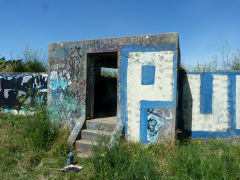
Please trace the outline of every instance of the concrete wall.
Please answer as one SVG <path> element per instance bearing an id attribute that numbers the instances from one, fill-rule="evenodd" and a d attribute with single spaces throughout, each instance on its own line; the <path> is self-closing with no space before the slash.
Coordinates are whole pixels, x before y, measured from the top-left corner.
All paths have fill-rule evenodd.
<path id="1" fill-rule="evenodd" d="M 182 123 L 182 128 L 190 135 L 194 138 L 215 137 L 234 137 L 240 134 L 240 90 L 240 72 L 220 72 L 218 73 L 193 73 L 181 74 L 182 82 L 180 82 L 182 85 L 181 102 L 180 113 L 182 110 L 182 122 L 180 119 L 180 123 Z"/>
<path id="2" fill-rule="evenodd" d="M 126 94 L 122 95 L 122 97 L 127 96 L 122 99 L 123 106 L 122 111 L 122 118 L 125 118 L 127 135 L 130 140 L 141 141 L 144 143 L 155 142 L 160 138 L 164 140 L 169 139 L 173 139 L 175 134 L 176 108 L 177 74 L 177 55 L 178 53 L 174 46 L 165 45 L 165 46 L 145 47 L 128 45 L 130 46 L 123 47 L 122 51 L 121 68 L 123 69 L 121 79 L 121 90 L 126 90 Z"/>
<path id="3" fill-rule="evenodd" d="M 81 123 L 91 114 L 92 108 L 92 98 L 93 88 L 87 88 L 92 85 L 91 78 L 91 71 L 88 72 L 87 59 L 89 53 L 118 52 L 118 66 L 119 70 L 118 81 L 118 122 L 123 122 L 125 131 L 129 140 L 138 141 L 142 141 L 145 143 L 156 141 L 160 138 L 174 139 L 175 130 L 177 82 L 177 70 L 179 62 L 179 56 L 178 33 L 169 33 L 163 34 L 136 36 L 106 39 L 57 43 L 50 44 L 49 55 L 49 107 L 51 118 L 55 121 L 59 121 L 71 128 L 75 128 L 77 124 Z"/>
<path id="4" fill-rule="evenodd" d="M 40 93 L 44 96 L 41 96 L 46 99 L 47 97 L 47 83 L 48 75 L 45 73 L 0 73 L 0 107 L 3 111 L 7 112 L 11 111 L 16 113 L 16 106 L 22 105 L 19 102 L 19 98 L 23 96 L 27 98 L 32 92 L 33 94 L 36 89 L 40 89 Z"/>

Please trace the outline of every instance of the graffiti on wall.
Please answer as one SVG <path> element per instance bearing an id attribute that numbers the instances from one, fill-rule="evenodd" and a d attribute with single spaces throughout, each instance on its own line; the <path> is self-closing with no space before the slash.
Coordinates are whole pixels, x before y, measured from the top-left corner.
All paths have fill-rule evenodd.
<path id="1" fill-rule="evenodd" d="M 49 72 L 50 79 L 49 88 L 50 92 L 49 99 L 50 101 L 49 110 L 51 117 L 54 121 L 59 121 L 63 124 L 71 128 L 73 128 L 79 121 L 85 120 L 86 92 L 86 67 L 87 61 L 86 54 L 94 52 L 102 52 L 117 51 L 121 47 L 116 43 L 112 43 L 112 41 L 106 41 L 101 41 L 76 42 L 66 43 L 57 43 L 50 47 L 50 57 L 49 55 L 50 73 Z"/>
<path id="2" fill-rule="evenodd" d="M 22 97 L 29 98 L 33 96 L 36 91 L 39 90 L 39 95 L 41 96 L 42 100 L 46 101 L 47 95 L 47 83 L 48 75 L 43 73 L 39 74 L 26 73 L 24 74 L 17 74 L 3 73 L 5 74 L 0 74 L 0 106 L 1 108 L 6 110 L 10 109 L 14 109 L 22 105 L 18 100 Z"/>
<path id="3" fill-rule="evenodd" d="M 58 64 L 54 67 L 51 67 L 49 81 L 50 95 L 51 93 L 50 100 L 49 111 L 52 119 L 56 121 L 60 121 L 64 124 L 71 128 L 73 128 L 78 120 L 83 114 L 85 115 L 86 84 L 86 80 L 84 78 L 84 71 L 81 67 L 82 61 L 80 48 L 64 46 L 56 50 L 54 57 L 62 59 L 62 64 Z"/>
<path id="4" fill-rule="evenodd" d="M 150 109 L 149 108 L 148 113 L 147 120 L 148 118 L 147 130 L 147 142 L 157 142 L 159 137 L 166 126 L 167 122 L 167 121 L 171 121 L 173 117 L 172 112 L 168 110 L 154 109 Z"/>

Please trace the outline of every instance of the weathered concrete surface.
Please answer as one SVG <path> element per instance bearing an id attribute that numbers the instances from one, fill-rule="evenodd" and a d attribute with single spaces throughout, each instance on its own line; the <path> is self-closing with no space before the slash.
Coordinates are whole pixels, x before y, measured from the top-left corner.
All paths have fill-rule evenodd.
<path id="1" fill-rule="evenodd" d="M 159 107 L 161 102 L 172 102 L 174 97 L 177 97 L 172 94 L 174 93 L 173 88 L 174 81 L 173 74 L 174 69 L 173 66 L 173 59 L 174 51 L 160 51 L 158 52 L 137 52 L 129 53 L 127 73 L 127 89 L 128 125 L 128 135 L 130 140 L 138 141 L 141 137 L 140 131 L 144 129 L 141 128 L 147 128 L 143 125 L 143 118 L 148 118 L 148 122 L 151 122 L 146 126 L 148 126 L 147 137 L 147 141 L 157 141 L 159 132 L 165 129 L 167 123 L 169 129 L 175 129 L 175 124 L 173 124 L 172 120 L 174 116 L 170 110 L 168 114 L 163 113 L 156 113 L 157 109 L 162 109 L 160 108 L 153 108 L 149 107 L 148 112 L 147 110 L 148 115 L 144 117 L 141 117 L 141 111 L 144 111 L 140 101 L 144 100 L 149 102 L 149 106 L 153 105 L 153 101 L 159 101 Z M 145 85 L 141 84 L 142 74 L 142 65 L 156 67 L 155 72 L 154 83 L 149 85 Z M 164 110 L 166 110 L 169 108 L 163 106 Z M 168 131 L 166 138 L 170 135 Z M 154 124 L 158 122 L 158 125 Z M 170 136 L 174 136 L 173 134 Z M 174 133 L 174 131 L 171 132 Z"/>
<path id="2" fill-rule="evenodd" d="M 107 118 L 101 118 L 97 119 L 87 120 L 86 129 L 81 131 L 82 135 L 81 140 L 77 140 L 75 143 L 76 150 L 79 152 L 78 155 L 78 156 L 83 157 L 89 157 L 92 153 L 92 147 L 98 144 L 99 142 L 97 141 L 102 140 L 105 138 L 105 141 L 101 143 L 108 143 L 107 141 L 109 140 L 111 136 L 114 129 L 115 128 L 113 128 L 117 121 L 117 117 L 109 117 Z"/>
<path id="3" fill-rule="evenodd" d="M 49 101 L 49 108 L 51 116 L 54 121 L 58 121 L 73 129 L 76 125 L 78 126 L 74 132 L 76 137 L 80 122 L 91 116 L 93 100 L 91 98 L 93 86 L 91 80 L 91 73 L 87 75 L 88 68 L 87 61 L 89 53 L 118 52 L 118 66 L 119 70 L 118 83 L 118 97 L 117 110 L 118 120 L 117 127 L 121 128 L 124 123 L 125 127 L 125 133 L 128 134 L 128 140 L 141 141 L 145 143 L 156 141 L 161 137 L 163 139 L 174 139 L 175 132 L 176 110 L 177 102 L 176 98 L 177 90 L 177 70 L 180 62 L 178 36 L 177 32 L 164 34 L 146 35 L 125 37 L 104 39 L 81 41 L 57 43 L 50 44 L 49 53 L 49 93 L 48 97 Z M 131 79 L 138 78 L 136 82 L 141 80 L 141 66 L 148 65 L 154 66 L 155 72 L 150 72 L 155 76 L 149 78 L 157 84 L 151 85 L 146 85 L 142 84 L 132 89 L 128 88 Z M 142 88 L 147 89 L 134 97 L 129 96 L 136 88 Z M 135 107 L 138 115 L 131 117 L 131 109 Z M 138 63 L 137 57 L 140 55 L 148 59 L 140 58 Z M 131 66 L 136 66 L 138 70 L 131 70 Z M 143 75 L 142 78 L 148 81 L 148 78 Z M 167 111 L 167 115 L 160 113 Z M 135 63 L 131 64 L 135 58 Z M 131 119 L 127 118 L 129 114 Z M 163 75 L 167 72 L 167 76 Z M 149 128 L 147 127 L 151 127 L 151 133 Z M 168 119 L 170 114 L 171 119 Z M 154 138 L 149 136 L 154 135 Z"/>

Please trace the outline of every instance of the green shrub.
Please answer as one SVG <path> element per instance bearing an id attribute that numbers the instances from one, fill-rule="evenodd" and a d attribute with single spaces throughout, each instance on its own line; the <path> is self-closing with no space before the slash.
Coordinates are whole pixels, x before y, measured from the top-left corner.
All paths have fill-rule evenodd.
<path id="1" fill-rule="evenodd" d="M 30 143 L 32 148 L 37 149 L 45 149 L 45 150 L 49 149 L 52 143 L 57 137 L 58 133 L 57 129 L 55 125 L 50 119 L 47 109 L 46 104 L 42 98 L 39 89 L 35 89 L 34 91 L 29 90 L 29 96 L 23 96 L 19 97 L 19 101 L 20 105 L 17 109 L 23 109 L 27 115 L 25 119 L 22 119 L 22 128 L 24 129 L 23 133 L 23 137 Z"/>
<path id="2" fill-rule="evenodd" d="M 29 141 L 33 147 L 33 148 L 49 149 L 51 145 L 55 139 L 58 135 L 58 133 L 57 129 L 55 125 L 50 119 L 46 108 L 41 108 L 43 109 L 39 109 L 31 116 L 29 116 L 29 119 L 25 119 L 23 123 L 24 123 L 24 138 Z"/>
<path id="3" fill-rule="evenodd" d="M 46 53 L 44 53 L 41 49 L 39 50 L 34 50 L 29 47 L 29 45 L 26 45 L 24 50 L 21 56 L 20 56 L 16 59 L 6 60 L 6 58 L 2 56 L 0 56 L 0 72 L 33 72 L 31 73 L 38 72 L 47 72 L 47 58 Z"/>
<path id="4" fill-rule="evenodd" d="M 46 72 L 47 70 L 47 69 L 41 61 L 34 59 L 35 60 L 25 62 L 20 64 L 18 64 L 14 66 L 13 66 L 12 70 L 14 71 L 12 72 Z"/>

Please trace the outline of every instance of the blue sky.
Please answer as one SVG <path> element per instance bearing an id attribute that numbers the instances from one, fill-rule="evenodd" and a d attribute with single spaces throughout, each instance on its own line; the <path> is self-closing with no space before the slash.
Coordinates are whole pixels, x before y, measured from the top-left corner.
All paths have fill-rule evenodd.
<path id="1" fill-rule="evenodd" d="M 134 35 L 173 32 L 178 32 L 180 37 L 180 44 L 182 60 L 185 64 L 193 64 L 204 61 L 205 62 L 211 60 L 212 56 L 220 53 L 220 48 L 227 40 L 233 49 L 240 48 L 240 0 L 0 0 L 0 55 L 10 58 L 11 50 L 15 56 L 20 55 L 24 49 L 26 44 L 29 44 L 32 49 L 41 49 L 47 51 L 49 43 L 56 42 L 81 40 Z"/>

